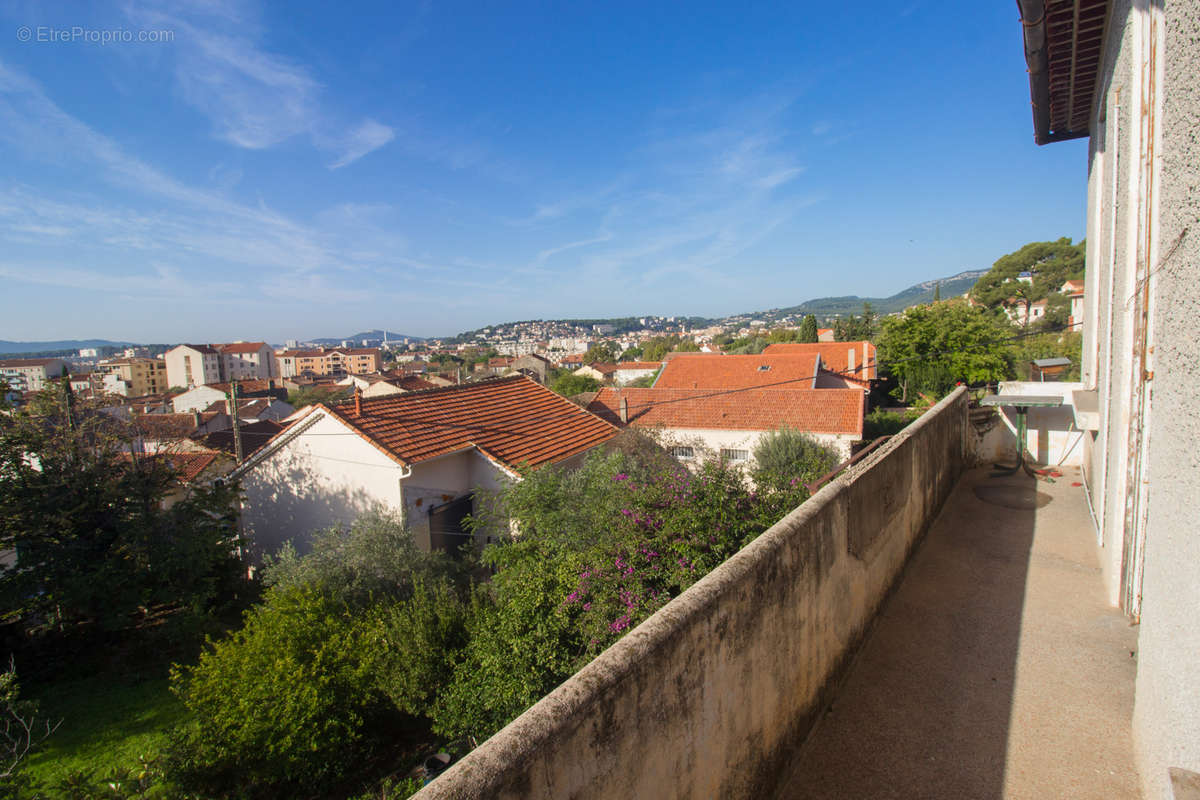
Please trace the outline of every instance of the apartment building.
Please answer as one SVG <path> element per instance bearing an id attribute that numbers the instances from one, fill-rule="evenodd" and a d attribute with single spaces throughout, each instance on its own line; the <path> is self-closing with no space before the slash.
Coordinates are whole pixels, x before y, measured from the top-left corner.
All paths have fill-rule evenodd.
<path id="1" fill-rule="evenodd" d="M 49 380 L 60 376 L 67 363 L 60 358 L 34 358 L 32 359 L 10 359 L 0 360 L 0 377 L 13 391 L 35 392 L 45 389 Z"/>
<path id="2" fill-rule="evenodd" d="M 382 365 L 382 360 L 379 348 L 317 348 L 304 350 L 284 350 L 276 354 L 279 375 L 286 378 L 303 376 L 318 377 L 323 376 L 344 377 L 351 374 L 358 375 L 380 372 Z"/>
<path id="3" fill-rule="evenodd" d="M 144 358 L 121 358 L 102 361 L 96 366 L 95 373 L 100 384 L 94 388 L 106 394 L 113 394 L 130 397 L 137 397 L 164 392 L 172 385 L 168 381 L 166 362 L 158 359 Z"/>
<path id="4" fill-rule="evenodd" d="M 225 382 L 230 380 L 269 379 L 278 376 L 273 350 L 264 342 L 235 342 L 218 344 L 181 344 L 167 352 L 164 358 L 169 386 L 186 388 Z"/>

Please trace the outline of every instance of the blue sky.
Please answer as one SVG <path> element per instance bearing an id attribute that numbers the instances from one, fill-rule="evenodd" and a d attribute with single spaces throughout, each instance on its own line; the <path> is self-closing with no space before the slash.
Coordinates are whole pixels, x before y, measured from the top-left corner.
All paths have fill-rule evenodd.
<path id="1" fill-rule="evenodd" d="M 515 319 L 666 314 L 718 315 L 789 305 L 823 295 L 887 295 L 919 281 L 983 267 L 1026 242 L 1085 233 L 1086 144 L 1034 145 L 1019 20 L 1012 2 L 650 4 L 605 2 L 551 5 L 397 2 L 336 7 L 325 3 L 131 2 L 104 9 L 37 1 L 6 4 L 0 21 L 0 338 L 23 340 L 93 337 L 166 342 L 340 336 L 375 327 L 430 337 Z M 136 42 L 159 31 L 170 31 L 171 42 Z M 93 41 L 113 29 L 135 41 Z"/>

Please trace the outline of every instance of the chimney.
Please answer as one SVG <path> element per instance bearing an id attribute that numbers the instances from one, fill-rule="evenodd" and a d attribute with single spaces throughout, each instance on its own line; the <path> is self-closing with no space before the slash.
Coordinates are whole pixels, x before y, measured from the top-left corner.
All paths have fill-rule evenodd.
<path id="1" fill-rule="evenodd" d="M 360 389 L 356 386 L 354 392 L 354 411 L 356 417 L 362 417 L 362 394 Z"/>
<path id="2" fill-rule="evenodd" d="M 193 409 L 193 419 L 194 425 L 197 430 L 201 427 L 201 415 L 199 409 Z"/>
<path id="3" fill-rule="evenodd" d="M 848 349 L 847 358 L 847 374 L 853 378 L 856 370 L 856 354 L 854 348 L 852 347 Z"/>
<path id="4" fill-rule="evenodd" d="M 628 397 L 622 396 L 619 403 L 619 416 L 622 424 L 628 424 Z"/>
<path id="5" fill-rule="evenodd" d="M 863 373 L 861 377 L 865 380 L 870 379 L 870 375 L 868 363 L 868 344 L 865 340 L 862 344 L 862 360 L 861 364 Z"/>

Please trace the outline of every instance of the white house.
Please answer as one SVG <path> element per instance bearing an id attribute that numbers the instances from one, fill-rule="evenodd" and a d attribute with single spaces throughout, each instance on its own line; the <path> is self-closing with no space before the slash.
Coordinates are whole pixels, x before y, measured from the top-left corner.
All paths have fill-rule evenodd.
<path id="1" fill-rule="evenodd" d="M 705 389 L 603 388 L 587 407 L 589 411 L 617 425 L 661 430 L 674 444 L 673 454 L 684 461 L 700 457 L 705 449 L 730 461 L 749 465 L 753 463 L 753 452 L 763 434 L 785 427 L 801 431 L 835 450 L 843 457 L 849 456 L 852 443 L 862 439 L 866 395 L 859 389 L 792 389 L 756 388 L 727 393 Z"/>
<path id="2" fill-rule="evenodd" d="M 292 539 L 303 552 L 312 531 L 349 521 L 377 506 L 400 512 L 423 548 L 448 549 L 463 541 L 462 517 L 471 510 L 475 489 L 494 489 L 517 477 L 521 466 L 571 463 L 617 434 L 616 427 L 523 376 L 513 376 L 431 390 L 367 398 L 358 393 L 353 400 L 331 405 L 315 404 L 236 471 L 245 495 L 243 526 L 256 560 Z"/>

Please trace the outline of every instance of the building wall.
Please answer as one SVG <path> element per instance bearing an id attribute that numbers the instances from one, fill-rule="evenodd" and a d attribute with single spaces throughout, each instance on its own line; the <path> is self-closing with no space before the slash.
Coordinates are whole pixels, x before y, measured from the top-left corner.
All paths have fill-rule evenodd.
<path id="1" fill-rule="evenodd" d="M 1143 570 L 1137 683 L 1134 718 L 1135 745 L 1147 800 L 1183 796 L 1171 792 L 1168 771 L 1172 766 L 1200 774 L 1200 536 L 1197 532 L 1195 509 L 1200 493 L 1200 460 L 1195 453 L 1200 436 L 1196 378 L 1200 376 L 1200 203 L 1197 193 L 1200 179 L 1200 5 L 1167 2 L 1163 48 L 1161 141 L 1155 145 L 1161 157 L 1157 174 L 1157 252 L 1151 255 L 1152 270 L 1152 410 L 1145 447 L 1149 459 L 1145 479 L 1149 488 Z"/>
<path id="2" fill-rule="evenodd" d="M 260 562 L 263 554 L 277 551 L 284 542 L 292 540 L 302 554 L 310 547 L 312 532 L 338 524 L 348 524 L 365 512 L 376 507 L 401 510 L 400 483 L 402 467 L 345 425 L 319 411 L 321 419 L 243 475 L 241 483 L 245 496 L 242 515 L 243 532 L 248 538 L 252 562 Z"/>
<path id="3" fill-rule="evenodd" d="M 811 728 L 915 544 L 936 515 L 963 470 L 966 421 L 966 391 L 961 389 L 684 592 L 416 795 L 419 800 L 474 798 L 538 800 L 542 798 L 755 798 L 772 796 L 785 778 L 783 766 Z"/>
<path id="4" fill-rule="evenodd" d="M 705 448 L 713 455 L 718 455 L 721 449 L 732 449 L 749 450 L 751 458 L 746 463 L 747 468 L 754 463 L 753 452 L 759 441 L 768 431 L 745 431 L 705 429 L 663 428 L 669 443 Z M 837 452 L 839 457 L 844 460 L 850 458 L 852 442 L 858 441 L 858 437 L 846 435 L 808 433 L 813 439 Z M 703 455 L 698 449 L 696 454 L 698 458 Z"/>
<path id="5" fill-rule="evenodd" d="M 168 387 L 188 387 L 223 382 L 221 354 L 201 352 L 185 345 L 180 345 L 166 352 L 164 359 L 166 367 Z M 189 372 L 188 367 L 189 362 L 191 367 Z"/>
<path id="6" fill-rule="evenodd" d="M 643 377 L 653 377 L 658 371 L 657 367 L 650 369 L 618 369 L 614 374 L 614 383 L 618 386 L 626 386 Z"/>
<path id="7" fill-rule="evenodd" d="M 1197 142 L 1200 96 L 1195 78 L 1200 66 L 1200 10 L 1195 3 L 1136 4 L 1119 0 L 1112 6 L 1090 148 L 1087 274 L 1085 292 L 1083 381 L 1098 392 L 1100 430 L 1085 439 L 1085 480 L 1097 517 L 1104 575 L 1110 599 L 1140 621 L 1133 734 L 1145 798 L 1171 798 L 1170 768 L 1200 772 L 1200 628 L 1195 624 L 1200 603 L 1200 543 L 1192 513 L 1200 488 L 1200 465 L 1194 452 L 1200 433 L 1195 390 L 1200 351 L 1200 300 L 1197 186 L 1200 182 L 1200 146 Z"/>

